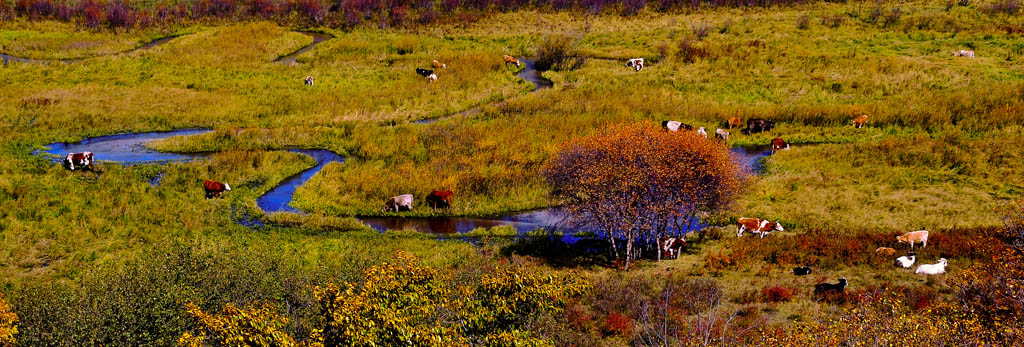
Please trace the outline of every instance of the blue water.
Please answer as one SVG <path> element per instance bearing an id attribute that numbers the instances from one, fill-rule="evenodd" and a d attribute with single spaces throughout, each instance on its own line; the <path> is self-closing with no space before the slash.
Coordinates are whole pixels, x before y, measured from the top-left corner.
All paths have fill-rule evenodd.
<path id="1" fill-rule="evenodd" d="M 316 160 L 316 165 L 284 180 L 280 184 L 264 194 L 257 199 L 257 206 L 267 213 L 276 212 L 292 212 L 299 213 L 300 211 L 289 205 L 292 200 L 297 189 L 314 176 L 327 164 L 331 162 L 343 162 L 344 158 L 332 151 L 320 149 L 293 149 L 289 151 L 308 155 Z"/>
<path id="2" fill-rule="evenodd" d="M 120 134 L 87 138 L 79 142 L 71 143 L 55 143 L 47 145 L 48 149 L 43 152 L 57 156 L 53 161 L 60 162 L 68 153 L 93 152 L 95 160 L 121 163 L 126 165 L 145 163 L 181 162 L 188 161 L 208 155 L 203 153 L 176 153 L 160 152 L 147 148 L 145 144 L 152 141 L 177 136 L 194 135 L 209 132 L 209 129 L 185 129 L 165 132 L 152 132 L 128 134 Z"/>
<path id="3" fill-rule="evenodd" d="M 533 60 L 520 60 L 524 67 L 516 76 L 528 82 L 533 84 L 536 88 L 531 92 L 535 92 L 552 87 L 554 82 L 540 75 L 540 72 L 536 70 Z M 429 124 L 441 119 L 452 117 L 458 117 L 472 115 L 478 113 L 482 107 L 475 107 L 470 109 L 452 114 L 444 116 L 432 118 L 416 120 L 411 123 L 418 124 Z"/>

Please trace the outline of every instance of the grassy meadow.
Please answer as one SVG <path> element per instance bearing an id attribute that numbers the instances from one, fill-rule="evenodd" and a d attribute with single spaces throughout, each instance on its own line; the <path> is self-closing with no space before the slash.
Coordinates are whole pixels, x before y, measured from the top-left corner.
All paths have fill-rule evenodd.
<path id="1" fill-rule="evenodd" d="M 833 317 L 857 303 L 852 299 L 824 300 L 812 294 L 813 284 L 846 276 L 856 292 L 895 287 L 917 300 L 906 305 L 917 312 L 954 296 L 952 275 L 999 252 L 972 242 L 997 240 L 992 235 L 1004 222 L 996 210 L 1024 195 L 1024 16 L 987 10 L 986 3 L 949 7 L 945 1 L 914 0 L 896 4 L 857 1 L 743 8 L 703 8 L 666 13 L 644 10 L 634 16 L 527 10 L 482 15 L 472 21 L 397 28 L 286 27 L 272 20 L 192 22 L 129 30 L 91 30 L 72 23 L 21 18 L 0 21 L 0 53 L 36 59 L 85 59 L 77 62 L 9 63 L 0 67 L 0 283 L 0 290 L 22 321 L 20 341 L 26 345 L 171 345 L 187 327 L 184 300 L 216 313 L 224 304 L 268 300 L 292 319 L 285 329 L 296 334 L 310 332 L 316 307 L 308 287 L 329 280 L 358 280 L 364 271 L 403 250 L 452 275 L 452 285 L 502 263 L 585 278 L 598 289 L 569 304 L 565 317 L 540 317 L 530 329 L 556 345 L 630 346 L 636 331 L 611 322 L 613 315 L 630 317 L 630 327 L 646 326 L 638 302 L 654 302 L 662 289 L 709 278 L 722 289 L 722 311 L 739 312 L 737 327 L 772 328 Z M 765 158 L 765 173 L 752 179 L 732 207 L 708 220 L 710 231 L 675 260 L 642 261 L 634 271 L 620 272 L 604 258 L 546 239 L 518 239 L 499 229 L 464 239 L 403 231 L 374 232 L 352 216 L 492 216 L 558 205 L 539 171 L 566 141 L 625 123 L 676 120 L 713 131 L 731 117 L 772 119 L 778 124 L 771 132 L 749 135 L 731 128 L 731 146 L 763 145 L 780 136 L 794 147 Z M 160 131 L 210 127 L 210 133 L 157 141 L 151 147 L 169 152 L 210 153 L 205 159 L 185 163 L 124 165 L 100 161 L 97 172 L 70 172 L 35 151 L 50 143 L 125 132 Z M 532 60 L 540 41 L 569 36 L 570 51 L 587 59 L 579 68 L 542 72 L 555 86 L 537 92 L 500 59 L 505 53 Z M 292 205 L 308 213 L 263 215 L 255 199 L 288 177 L 314 165 L 313 159 L 285 148 L 326 148 L 347 158 L 330 164 L 297 191 Z M 892 260 L 871 253 L 882 245 L 906 253 L 894 235 L 923 228 L 935 233 L 927 248 L 917 253 L 921 264 L 948 257 L 950 274 L 926 278 L 892 266 Z M 787 229 L 762 239 L 734 236 L 739 215 L 779 220 Z M 456 192 L 451 210 L 433 212 L 421 200 L 440 188 Z M 273 61 L 313 42 L 301 29 L 333 35 L 288 65 Z M 386 198 L 407 193 L 417 196 L 412 212 L 380 213 Z M 221 199 L 203 199 L 202 180 L 226 181 L 234 188 Z M 431 84 L 413 71 L 436 59 L 448 65 Z M 649 64 L 639 73 L 624 66 L 625 59 L 643 57 Z M 813 275 L 794 279 L 790 270 L 799 264 L 815 267 Z M 253 230 L 235 222 L 249 217 L 271 223 Z M 176 38 L 146 50 L 132 50 L 167 35 Z M 773 287 L 786 295 L 776 301 L 760 298 Z M 867 113 L 867 127 L 854 129 L 851 119 Z M 975 59 L 950 56 L 959 49 L 975 50 Z M 124 322 L 140 331 L 118 331 L 110 322 Z M 302 83 L 307 74 L 316 78 L 313 87 Z M 480 112 L 447 117 L 477 107 Z"/>

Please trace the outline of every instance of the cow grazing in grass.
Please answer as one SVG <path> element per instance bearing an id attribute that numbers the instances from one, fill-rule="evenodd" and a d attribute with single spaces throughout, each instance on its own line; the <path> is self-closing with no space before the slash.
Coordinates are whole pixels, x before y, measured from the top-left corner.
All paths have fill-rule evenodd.
<path id="1" fill-rule="evenodd" d="M 220 198 L 222 192 L 231 191 L 231 189 L 228 184 L 211 180 L 205 180 L 203 184 L 205 192 L 205 196 L 207 199 L 214 198 Z"/>
<path id="2" fill-rule="evenodd" d="M 810 274 L 812 272 L 810 267 L 804 266 L 802 267 L 795 267 L 793 270 L 793 274 L 797 276 L 802 276 Z"/>
<path id="3" fill-rule="evenodd" d="M 662 126 L 669 131 L 676 132 L 682 129 L 688 130 L 692 132 L 693 128 L 691 125 L 687 124 L 677 121 L 663 121 Z"/>
<path id="4" fill-rule="evenodd" d="M 915 270 L 915 274 L 935 275 L 945 273 L 945 268 L 947 264 L 947 260 L 944 258 L 940 258 L 936 264 L 927 264 L 921 265 Z"/>
<path id="5" fill-rule="evenodd" d="M 429 77 L 429 76 L 434 74 L 434 70 L 429 69 L 417 68 L 416 69 L 416 73 L 420 75 L 425 78 Z"/>
<path id="6" fill-rule="evenodd" d="M 425 199 L 426 203 L 433 209 L 442 208 L 450 208 L 453 200 L 454 192 L 446 190 L 442 191 L 435 190 L 430 193 Z"/>
<path id="7" fill-rule="evenodd" d="M 743 130 L 745 133 L 750 134 L 762 132 L 766 131 L 770 131 L 774 126 L 774 122 L 770 120 L 760 119 L 749 119 L 747 122 L 747 128 Z"/>
<path id="8" fill-rule="evenodd" d="M 743 123 L 741 118 L 737 117 L 730 117 L 727 122 L 729 130 L 730 129 L 734 127 L 741 127 Z"/>
<path id="9" fill-rule="evenodd" d="M 435 69 L 446 69 L 446 64 L 442 63 L 439 61 L 435 59 L 432 63 L 432 67 Z"/>
<path id="10" fill-rule="evenodd" d="M 700 127 L 697 131 L 697 134 L 701 136 L 706 139 L 708 135 L 704 127 Z"/>
<path id="11" fill-rule="evenodd" d="M 917 231 L 908 232 L 900 236 L 897 236 L 896 239 L 899 243 L 909 243 L 912 250 L 915 244 L 916 243 L 923 243 L 922 247 L 926 247 L 929 233 L 926 229 Z"/>
<path id="12" fill-rule="evenodd" d="M 662 254 L 661 257 L 668 259 L 675 259 L 679 257 L 681 249 L 687 244 L 683 238 L 675 237 L 663 237 L 658 239 L 659 250 Z"/>
<path id="13" fill-rule="evenodd" d="M 438 76 L 435 74 L 431 74 L 426 77 L 426 79 L 430 82 L 435 82 L 438 80 Z"/>
<path id="14" fill-rule="evenodd" d="M 727 130 L 718 128 L 715 132 L 715 137 L 720 140 L 724 143 L 728 143 L 730 134 Z"/>
<path id="15" fill-rule="evenodd" d="M 787 150 L 790 148 L 789 145 L 783 139 L 779 138 L 774 138 L 771 143 L 771 152 L 774 153 L 780 150 Z"/>
<path id="16" fill-rule="evenodd" d="M 743 231 L 748 230 L 753 233 L 759 234 L 761 238 L 773 231 L 785 231 L 779 221 L 773 222 L 757 218 L 742 217 L 737 220 L 738 226 L 738 230 L 737 237 L 742 236 Z"/>
<path id="17" fill-rule="evenodd" d="M 856 129 L 857 128 L 862 128 L 866 123 L 869 117 L 865 114 L 858 117 L 854 119 L 853 123 Z"/>
<path id="18" fill-rule="evenodd" d="M 306 85 L 313 86 L 314 84 L 314 78 L 311 76 L 306 76 L 304 80 L 304 84 Z"/>
<path id="19" fill-rule="evenodd" d="M 507 67 L 511 64 L 516 66 L 517 68 L 522 66 L 521 65 L 518 59 L 509 55 L 504 55 L 503 59 L 506 67 Z"/>
<path id="20" fill-rule="evenodd" d="M 840 293 L 844 291 L 848 284 L 848 283 L 845 277 L 839 279 L 839 282 L 835 284 L 829 283 L 821 283 L 815 285 L 814 294 L 818 295 L 822 295 L 834 293 Z"/>
<path id="21" fill-rule="evenodd" d="M 888 247 L 879 247 L 875 250 L 875 254 L 878 255 L 889 257 L 895 255 L 895 249 Z"/>
<path id="22" fill-rule="evenodd" d="M 388 199 L 382 208 L 381 212 L 386 212 L 393 211 L 391 212 L 412 211 L 414 198 L 412 194 L 402 194 L 404 195 L 395 196 Z"/>
<path id="23" fill-rule="evenodd" d="M 974 51 L 968 50 L 957 50 L 959 51 L 954 51 L 952 52 L 952 56 L 957 57 L 965 57 L 974 58 Z"/>
<path id="24" fill-rule="evenodd" d="M 644 59 L 642 58 L 634 58 L 636 59 L 632 59 L 628 60 L 625 66 L 627 67 L 631 67 L 633 68 L 638 72 L 643 69 L 644 65 Z"/>
<path id="25" fill-rule="evenodd" d="M 916 259 L 916 254 L 912 252 L 907 255 L 897 258 L 894 263 L 895 266 L 905 268 L 909 268 L 915 263 Z"/>
<path id="26" fill-rule="evenodd" d="M 94 169 L 94 161 L 92 152 L 82 152 L 78 153 L 71 153 L 67 154 L 63 161 L 64 166 L 69 170 L 73 171 L 77 168 L 87 168 L 91 171 L 95 170 Z"/>

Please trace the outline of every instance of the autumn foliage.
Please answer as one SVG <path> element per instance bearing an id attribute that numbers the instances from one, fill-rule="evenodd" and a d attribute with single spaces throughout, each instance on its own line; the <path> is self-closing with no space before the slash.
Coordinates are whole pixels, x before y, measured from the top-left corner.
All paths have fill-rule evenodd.
<path id="1" fill-rule="evenodd" d="M 595 228 L 612 242 L 615 256 L 619 257 L 616 239 L 625 243 L 625 267 L 637 256 L 635 243 L 639 241 L 646 247 L 656 243 L 657 238 L 670 235 L 680 236 L 700 214 L 715 212 L 728 205 L 738 191 L 743 177 L 724 144 L 706 139 L 693 132 L 669 132 L 652 125 L 640 123 L 613 128 L 592 136 L 579 139 L 565 144 L 560 151 L 544 168 L 543 175 L 552 187 L 552 195 L 565 202 L 568 215 Z"/>
<path id="2" fill-rule="evenodd" d="M 19 332 L 17 328 L 18 316 L 12 312 L 10 307 L 4 300 L 2 295 L 0 295 L 0 347 L 15 346 L 15 340 L 14 336 Z"/>

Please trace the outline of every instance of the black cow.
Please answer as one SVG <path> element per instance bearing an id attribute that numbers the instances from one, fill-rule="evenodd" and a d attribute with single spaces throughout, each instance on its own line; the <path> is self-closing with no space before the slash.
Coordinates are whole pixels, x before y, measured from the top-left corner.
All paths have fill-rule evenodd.
<path id="1" fill-rule="evenodd" d="M 814 294 L 819 295 L 843 292 L 847 285 L 847 281 L 845 277 L 840 279 L 839 278 L 839 283 L 834 284 L 830 283 L 821 283 L 815 285 Z"/>
<path id="2" fill-rule="evenodd" d="M 760 133 L 758 132 L 770 131 L 774 126 L 774 122 L 770 120 L 760 119 L 749 119 L 747 122 L 747 128 L 743 130 L 747 134 Z"/>
<path id="3" fill-rule="evenodd" d="M 802 276 L 807 275 L 811 273 L 811 269 L 809 267 L 805 266 L 803 267 L 795 267 L 793 270 L 794 275 L 798 276 Z"/>
<path id="4" fill-rule="evenodd" d="M 429 76 L 434 74 L 434 70 L 420 68 L 416 68 L 416 73 L 424 77 L 429 77 Z"/>

